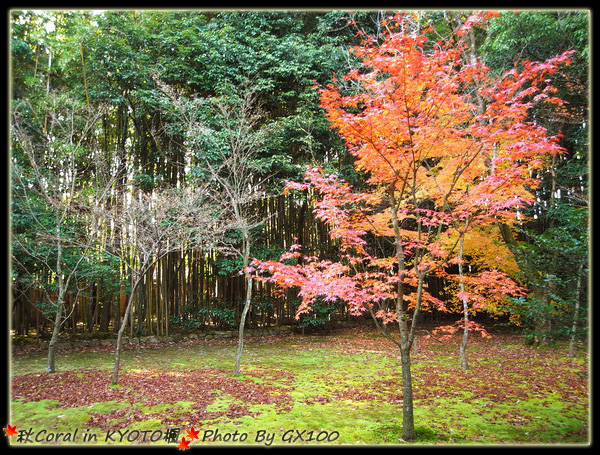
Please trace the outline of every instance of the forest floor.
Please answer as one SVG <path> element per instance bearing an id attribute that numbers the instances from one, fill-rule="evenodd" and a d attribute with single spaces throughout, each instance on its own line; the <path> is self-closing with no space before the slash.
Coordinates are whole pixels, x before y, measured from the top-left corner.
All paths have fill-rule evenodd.
<path id="1" fill-rule="evenodd" d="M 240 376 L 233 376 L 237 340 L 203 340 L 155 345 L 127 346 L 121 356 L 119 386 L 111 386 L 113 351 L 109 346 L 58 351 L 58 373 L 46 374 L 44 351 L 13 352 L 11 368 L 11 403 L 9 424 L 19 433 L 10 439 L 10 445 L 57 444 L 175 444 L 185 436 L 189 448 L 200 445 L 248 444 L 267 446 L 307 444 L 324 445 L 357 444 L 379 445 L 406 444 L 401 438 L 402 406 L 401 377 L 397 349 L 387 340 L 372 329 L 345 329 L 319 335 L 296 335 L 247 338 Z M 571 360 L 564 347 L 534 348 L 524 345 L 522 337 L 491 330 L 492 339 L 472 336 L 468 350 L 470 370 L 462 371 L 458 355 L 458 336 L 444 343 L 421 337 L 413 361 L 413 384 L 417 440 L 410 444 L 565 445 L 588 445 L 590 437 L 589 386 L 589 356 L 583 351 Z"/>

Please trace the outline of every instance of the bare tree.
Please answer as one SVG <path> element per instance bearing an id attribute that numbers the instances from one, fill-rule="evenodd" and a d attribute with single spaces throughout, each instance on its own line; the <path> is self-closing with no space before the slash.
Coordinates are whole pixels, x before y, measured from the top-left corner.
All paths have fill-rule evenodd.
<path id="1" fill-rule="evenodd" d="M 235 91 L 226 97 L 214 98 L 208 100 L 198 99 L 187 100 L 174 94 L 171 88 L 161 85 L 171 102 L 179 119 L 183 122 L 186 133 L 186 145 L 193 153 L 200 177 L 210 182 L 212 205 L 218 208 L 223 224 L 228 230 L 238 232 L 241 240 L 228 241 L 224 236 L 219 245 L 220 251 L 226 254 L 234 254 L 241 258 L 245 284 L 245 297 L 238 332 L 238 345 L 234 374 L 239 375 L 244 343 L 244 331 L 246 320 L 252 301 L 253 279 L 249 269 L 250 258 L 253 241 L 253 232 L 266 221 L 257 214 L 255 203 L 266 197 L 265 178 L 261 178 L 257 158 L 259 153 L 264 149 L 269 128 L 264 122 L 264 116 L 258 105 L 257 93 L 245 87 Z M 212 118 L 210 122 L 201 113 L 202 108 L 208 105 Z"/>
<path id="2" fill-rule="evenodd" d="M 255 157 L 263 146 L 267 131 L 266 127 L 258 128 L 261 116 L 257 109 L 255 93 L 245 92 L 239 100 L 229 101 L 220 100 L 215 103 L 215 108 L 222 120 L 222 136 L 228 147 L 215 149 L 220 157 L 220 168 L 210 168 L 212 177 L 216 182 L 228 210 L 228 218 L 233 221 L 233 227 L 238 229 L 242 239 L 241 246 L 235 250 L 241 259 L 246 287 L 245 299 L 238 330 L 238 346 L 234 374 L 239 376 L 244 344 L 244 331 L 246 319 L 252 300 L 253 279 L 249 269 L 250 254 L 253 242 L 252 231 L 265 221 L 257 216 L 253 204 L 266 196 L 262 182 L 256 178 Z"/>
<path id="3" fill-rule="evenodd" d="M 46 287 L 40 286 L 54 315 L 53 330 L 48 349 L 47 372 L 56 372 L 56 345 L 61 327 L 69 316 L 65 314 L 65 300 L 70 288 L 77 279 L 78 272 L 96 246 L 97 218 L 93 216 L 93 207 L 101 204 L 108 196 L 114 179 L 96 173 L 98 166 L 102 166 L 102 157 L 97 155 L 93 138 L 94 129 L 103 112 L 103 108 L 97 106 L 93 109 L 64 95 L 50 93 L 35 104 L 24 99 L 13 106 L 11 118 L 12 148 L 11 160 L 12 182 L 11 186 L 12 196 L 18 198 L 21 209 L 31 221 L 29 237 L 11 229 L 12 245 L 22 251 L 48 272 L 55 282 L 55 292 L 50 293 Z M 13 263 L 18 263 L 22 259 L 13 254 Z"/>
<path id="4" fill-rule="evenodd" d="M 130 193 L 130 198 L 123 206 L 114 211 L 105 211 L 103 215 L 107 222 L 120 224 L 122 234 L 121 245 L 126 247 L 109 253 L 117 257 L 130 268 L 132 279 L 132 286 L 125 311 L 118 331 L 113 372 L 113 385 L 118 383 L 123 334 L 128 324 L 133 304 L 137 296 L 136 290 L 146 273 L 163 257 L 169 253 L 189 248 L 209 248 L 214 245 L 216 236 L 222 229 L 217 212 L 211 209 L 205 188 L 188 187 L 181 189 L 174 188 L 150 193 L 139 192 L 135 194 Z"/>

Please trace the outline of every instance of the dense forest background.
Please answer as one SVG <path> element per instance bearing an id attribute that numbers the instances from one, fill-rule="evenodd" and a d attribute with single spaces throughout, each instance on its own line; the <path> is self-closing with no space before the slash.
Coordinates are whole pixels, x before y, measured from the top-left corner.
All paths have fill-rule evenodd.
<path id="1" fill-rule="evenodd" d="M 281 193 L 286 180 L 301 180 L 306 165 L 319 165 L 359 186 L 363 177 L 355 171 L 352 158 L 324 115 L 315 86 L 325 85 L 357 64 L 350 48 L 367 35 L 378 39 L 391 12 L 377 11 L 10 11 L 12 140 L 11 145 L 11 327 L 14 334 L 49 338 L 60 305 L 63 333 L 116 333 L 132 293 L 129 333 L 134 336 L 167 335 L 177 330 L 237 327 L 246 297 L 242 255 L 231 254 L 245 241 L 236 228 L 228 229 L 220 240 L 230 248 L 209 248 L 180 238 L 148 253 L 139 230 L 124 222 L 99 222 L 92 214 L 92 205 L 114 215 L 153 200 L 164 190 L 181 191 L 203 180 L 207 158 L 217 162 L 220 155 L 211 151 L 219 139 L 190 146 L 189 133 L 173 110 L 173 100 L 194 100 L 194 117 L 211 132 L 223 132 L 224 119 L 215 110 L 215 101 L 236 104 L 249 91 L 260 113 L 252 129 L 266 132 L 252 157 L 251 178 L 263 196 L 248 201 L 252 213 L 263 222 L 252 225 L 251 257 L 276 259 L 295 242 L 319 257 L 335 257 L 337 249 L 324 225 L 313 217 L 310 197 Z M 547 163 L 535 201 L 516 226 L 497 225 L 467 241 L 465 253 L 481 268 L 501 267 L 528 290 L 528 296 L 500 301 L 483 315 L 521 326 L 530 337 L 548 342 L 575 332 L 585 340 L 588 314 L 589 174 L 588 76 L 589 60 L 589 11 L 503 11 L 471 35 L 473 48 L 494 72 L 500 73 L 528 61 L 542 61 L 573 48 L 573 64 L 554 78 L 561 97 L 570 103 L 561 115 L 540 111 L 535 118 L 553 134 L 561 134 L 566 153 Z M 350 318 L 343 305 L 324 301 L 314 306 L 312 314 L 293 320 L 299 300 L 293 292 L 275 295 L 269 284 L 256 282 L 247 325 L 257 327 L 292 324 L 298 327 L 318 326 Z M 469 14 L 459 11 L 411 11 L 413 27 L 431 26 L 432 39 L 450 40 Z M 430 278 L 427 291 L 446 302 L 455 299 L 456 290 L 439 278 Z M 447 316 L 433 310 L 424 317 L 433 321 Z M 498 265 L 498 256 L 510 258 Z"/>

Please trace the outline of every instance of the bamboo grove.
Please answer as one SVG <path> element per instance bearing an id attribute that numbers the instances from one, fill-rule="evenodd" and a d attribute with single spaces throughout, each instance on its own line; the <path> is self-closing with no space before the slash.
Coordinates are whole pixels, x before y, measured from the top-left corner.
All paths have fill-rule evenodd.
<path id="1" fill-rule="evenodd" d="M 178 237 L 161 243 L 141 269 L 143 250 L 139 235 L 143 226 L 116 216 L 147 200 L 154 205 L 164 190 L 180 193 L 202 186 L 207 179 L 207 164 L 219 159 L 201 133 L 192 136 L 200 145 L 190 148 L 190 133 L 169 100 L 196 100 L 192 107 L 201 127 L 221 133 L 211 99 L 230 99 L 250 87 L 261 115 L 257 125 L 267 132 L 253 160 L 252 185 L 262 185 L 261 197 L 248 202 L 248 211 L 261 222 L 252 226 L 252 258 L 274 260 L 296 243 L 313 255 L 335 259 L 338 250 L 324 223 L 314 216 L 311 195 L 283 193 L 286 180 L 301 180 L 305 167 L 316 165 L 339 174 L 355 185 L 362 184 L 349 154 L 320 107 L 318 90 L 357 64 L 349 49 L 367 35 L 379 39 L 389 14 L 382 11 L 113 11 L 10 11 L 11 42 L 11 328 L 14 334 L 50 338 L 58 299 L 64 307 L 60 329 L 65 334 L 118 332 L 131 295 L 128 336 L 169 335 L 179 330 L 233 329 L 240 323 L 246 290 L 242 259 L 224 249 Z M 588 218 L 587 117 L 588 14 L 583 11 L 505 12 L 473 31 L 471 51 L 484 56 L 492 71 L 502 72 L 526 60 L 542 60 L 574 48 L 573 63 L 556 83 L 561 96 L 569 102 L 563 113 L 536 111 L 537 120 L 555 135 L 562 131 L 561 146 L 567 150 L 539 171 L 542 183 L 520 226 L 495 225 L 466 244 L 465 255 L 471 255 L 481 267 L 501 255 L 515 256 L 505 271 L 516 281 L 528 285 L 528 295 L 497 306 L 495 313 L 523 326 L 537 339 L 565 335 L 576 322 L 580 336 L 586 335 Z M 293 324 L 302 327 L 351 318 L 343 304 L 315 303 L 311 314 L 295 319 L 300 300 L 294 291 L 276 292 L 271 283 L 255 282 L 247 325 L 254 328 Z M 459 11 L 422 11 L 411 13 L 412 27 L 431 26 L 431 34 L 449 41 L 469 15 Z M 435 276 L 426 283 L 429 295 L 450 302 L 456 290 Z M 240 229 L 230 228 L 218 242 L 240 248 Z M 165 231 L 175 218 L 165 217 Z M 435 310 L 424 317 L 440 318 Z"/>

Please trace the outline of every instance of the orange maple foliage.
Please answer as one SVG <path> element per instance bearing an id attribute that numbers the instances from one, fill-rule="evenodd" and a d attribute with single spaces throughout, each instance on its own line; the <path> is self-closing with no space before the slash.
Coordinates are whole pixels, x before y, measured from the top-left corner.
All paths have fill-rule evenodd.
<path id="1" fill-rule="evenodd" d="M 254 261 L 252 265 L 259 278 L 276 283 L 282 288 L 297 287 L 303 300 L 297 314 L 308 312 L 317 297 L 344 301 L 353 315 L 367 312 L 384 323 L 396 322 L 401 330 L 399 341 L 382 328 L 383 334 L 400 347 L 403 369 L 409 364 L 418 313 L 430 306 L 447 312 L 446 304 L 428 293 L 426 278 L 429 274 L 462 281 L 466 288 L 458 298 L 484 309 L 487 296 L 496 299 L 525 292 L 505 272 L 483 266 L 470 275 L 456 273 L 467 257 L 460 252 L 461 240 L 473 229 L 488 229 L 496 223 L 512 224 L 520 217 L 519 210 L 534 200 L 531 192 L 539 182 L 533 177 L 548 156 L 564 152 L 557 139 L 530 118 L 530 110 L 541 103 L 563 106 L 550 82 L 555 68 L 569 63 L 569 52 L 542 63 L 527 63 L 495 78 L 486 66 L 471 58 L 467 64 L 463 58 L 469 43 L 461 38 L 472 26 L 483 23 L 491 14 L 482 11 L 471 16 L 457 32 L 457 41 L 429 42 L 425 33 L 404 33 L 405 16 L 397 14 L 380 41 L 368 40 L 351 50 L 363 63 L 336 82 L 321 89 L 321 101 L 332 128 L 338 131 L 355 160 L 355 168 L 366 176 L 365 188 L 358 191 L 336 176 L 326 175 L 317 167 L 307 169 L 304 183 L 290 183 L 286 190 L 311 191 L 316 216 L 327 224 L 331 238 L 339 240 L 341 260 L 337 262 L 302 256 L 299 244 L 279 261 Z M 406 403 L 412 403 L 410 378 L 402 376 Z M 403 423 L 411 427 L 412 411 L 405 412 Z M 302 258 L 297 265 L 284 264 L 283 259 Z M 466 328 L 481 331 L 481 327 L 473 323 Z M 407 437 L 415 436 L 408 428 Z"/>
<path id="2" fill-rule="evenodd" d="M 447 277 L 452 265 L 459 263 L 457 245 L 461 237 L 481 240 L 477 233 L 499 223 L 513 224 L 520 209 L 533 201 L 532 191 L 539 182 L 531 176 L 547 156 L 563 152 L 557 138 L 529 118 L 530 109 L 538 103 L 562 104 L 548 78 L 558 66 L 569 63 L 569 52 L 543 63 L 525 63 L 520 70 L 515 69 L 495 79 L 487 67 L 477 61 L 465 64 L 461 58 L 467 42 L 429 42 L 424 34 L 406 34 L 390 25 L 381 43 L 366 41 L 352 50 L 362 61 L 362 67 L 351 70 L 338 85 L 329 85 L 321 89 L 321 101 L 333 128 L 339 132 L 355 159 L 356 169 L 365 173 L 369 186 L 366 191 L 357 192 L 335 175 L 325 175 L 320 168 L 308 168 L 303 183 L 289 183 L 286 190 L 311 190 L 315 197 L 315 215 L 328 225 L 331 237 L 339 240 L 343 261 L 339 263 L 304 257 L 301 266 L 284 266 L 282 262 L 255 262 L 252 268 L 272 275 L 270 279 L 285 287 L 299 286 L 304 301 L 298 312 L 310 311 L 311 302 L 318 296 L 346 301 L 353 313 L 360 313 L 402 295 L 395 312 L 384 306 L 374 309 L 388 322 L 410 308 L 419 311 L 429 303 L 444 311 L 444 304 L 428 294 L 423 279 L 433 272 Z M 481 255 L 470 254 L 482 273 L 467 278 L 482 293 L 494 293 L 494 285 L 521 291 L 492 278 Z M 400 249 L 393 255 L 381 255 L 366 241 L 367 235 L 388 239 Z M 493 13 L 479 12 L 467 20 L 457 35 L 462 36 L 469 28 L 486 20 Z M 299 246 L 283 258 L 300 257 Z M 507 249 L 495 252 L 510 261 Z M 401 25 L 404 18 L 399 14 L 394 20 Z"/>

